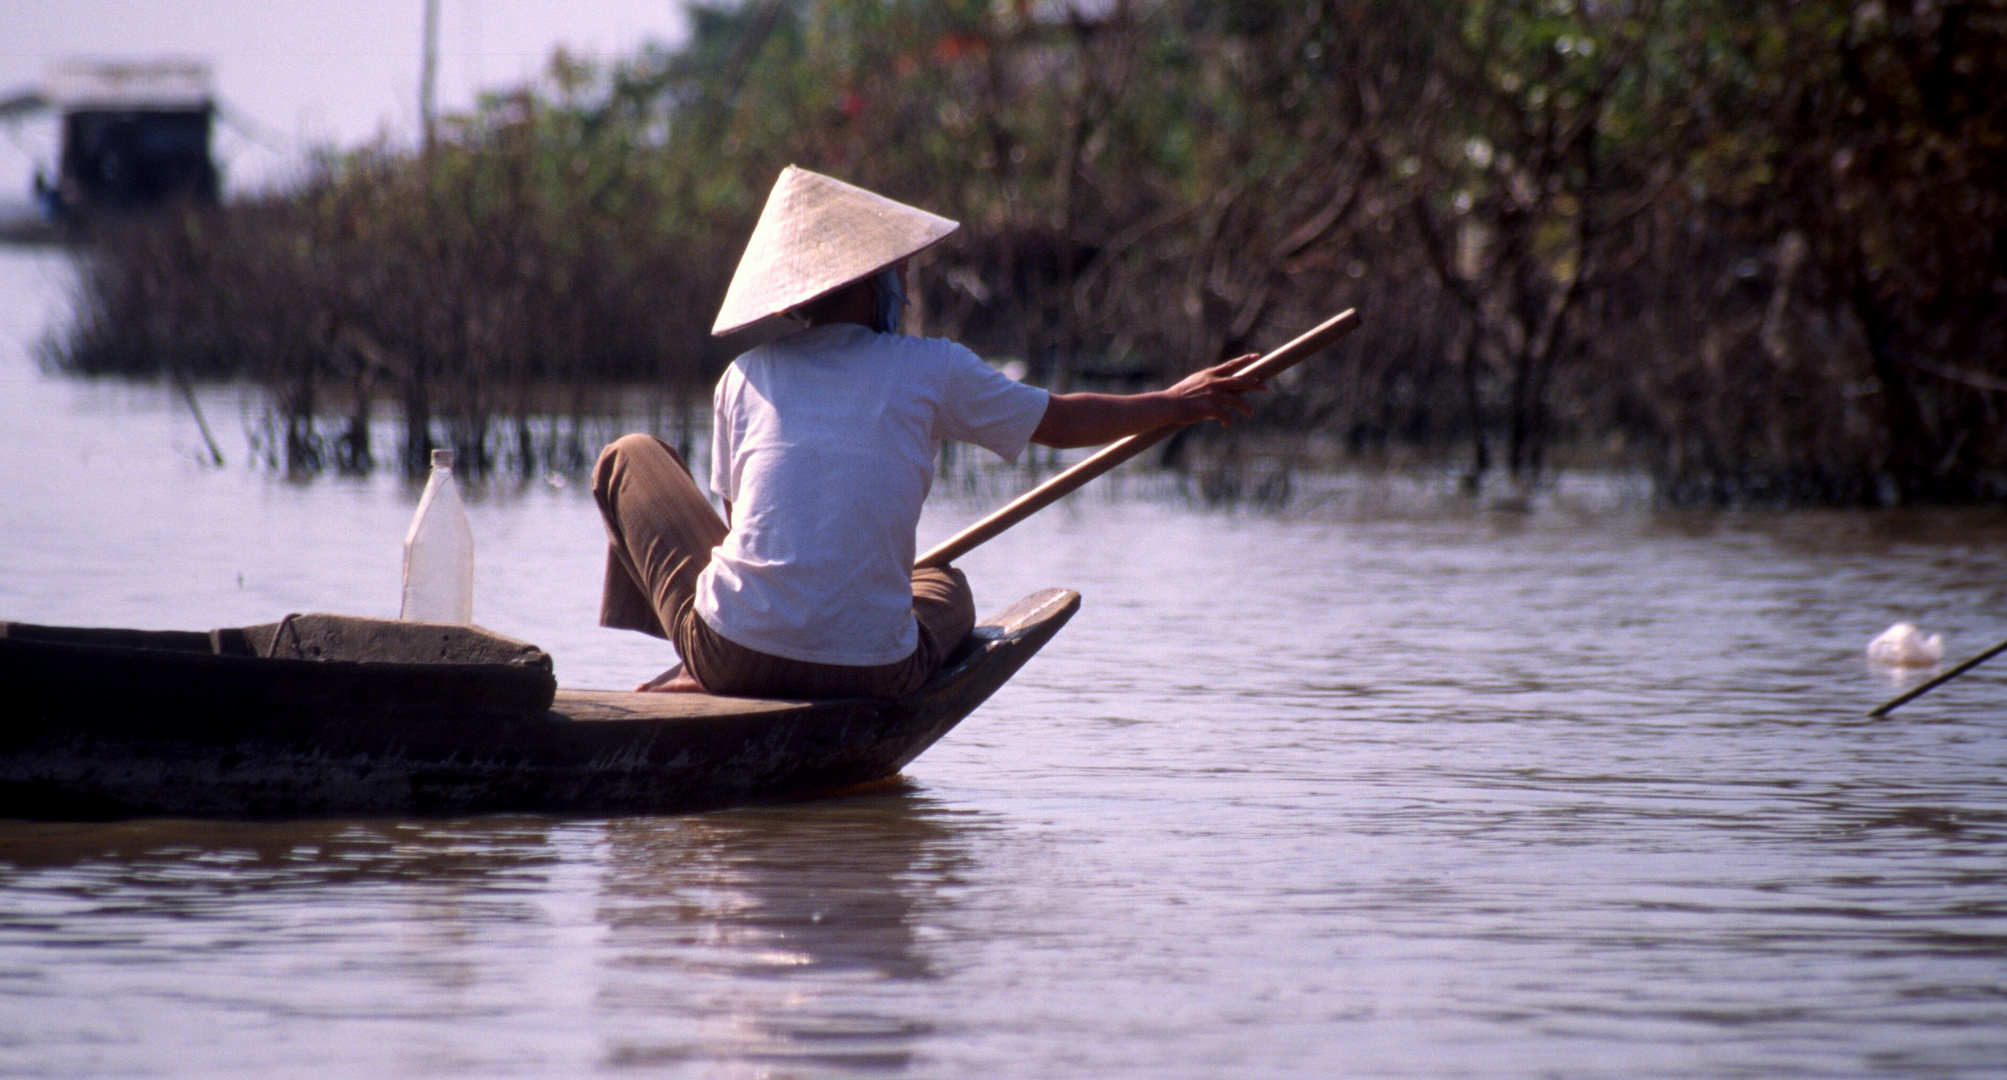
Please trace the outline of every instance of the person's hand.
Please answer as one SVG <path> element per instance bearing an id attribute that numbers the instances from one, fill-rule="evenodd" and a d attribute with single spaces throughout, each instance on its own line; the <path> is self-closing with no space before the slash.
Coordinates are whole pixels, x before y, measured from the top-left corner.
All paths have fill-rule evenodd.
<path id="1" fill-rule="evenodd" d="M 1249 354 L 1192 374 L 1163 392 L 1176 408 L 1176 424 L 1188 424 L 1210 419 L 1229 426 L 1236 416 L 1252 416 L 1252 407 L 1244 399 L 1244 394 L 1268 390 L 1267 384 L 1261 380 L 1232 374 L 1258 358 L 1258 354 Z"/>
<path id="2" fill-rule="evenodd" d="M 1229 425 L 1236 416 L 1251 416 L 1252 408 L 1242 399 L 1246 393 L 1268 389 L 1263 381 L 1231 374 L 1257 357 L 1251 354 L 1193 374 L 1166 390 L 1127 395 L 1081 393 L 1049 395 L 1045 412 L 1031 439 L 1041 445 L 1063 448 L 1097 446 L 1164 427 L 1179 427 L 1211 419 Z"/>

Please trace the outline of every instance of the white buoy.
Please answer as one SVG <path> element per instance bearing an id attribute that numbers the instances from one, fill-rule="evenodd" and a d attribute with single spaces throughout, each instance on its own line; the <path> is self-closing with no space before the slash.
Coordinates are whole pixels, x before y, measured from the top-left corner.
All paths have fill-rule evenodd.
<path id="1" fill-rule="evenodd" d="M 1925 637 L 1916 626 L 1906 622 L 1897 622 L 1867 644 L 1867 658 L 1872 663 L 1896 667 L 1929 667 L 1940 663 L 1945 655 L 1942 635 L 1935 634 Z"/>

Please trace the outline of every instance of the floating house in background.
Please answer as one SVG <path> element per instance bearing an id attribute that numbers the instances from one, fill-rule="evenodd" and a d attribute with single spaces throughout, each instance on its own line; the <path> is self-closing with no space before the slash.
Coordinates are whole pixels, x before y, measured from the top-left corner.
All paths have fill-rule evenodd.
<path id="1" fill-rule="evenodd" d="M 53 179 L 38 169 L 34 192 L 44 214 L 52 219 L 77 220 L 104 211 L 139 210 L 185 200 L 213 203 L 218 199 L 219 175 L 210 152 L 216 104 L 208 65 L 183 59 L 128 63 L 71 62 L 52 69 L 42 87 L 0 100 L 0 122 L 52 110 L 60 117 L 60 154 Z"/>

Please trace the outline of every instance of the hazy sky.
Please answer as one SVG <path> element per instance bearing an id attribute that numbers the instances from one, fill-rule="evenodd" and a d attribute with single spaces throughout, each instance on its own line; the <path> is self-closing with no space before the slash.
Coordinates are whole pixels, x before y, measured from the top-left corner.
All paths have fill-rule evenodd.
<path id="1" fill-rule="evenodd" d="M 230 188 L 261 185 L 291 174 L 305 148 L 318 144 L 355 144 L 385 130 L 396 140 L 415 141 L 424 0 L 0 0 L 0 98 L 38 84 L 50 63 L 75 58 L 134 60 L 163 57 L 202 59 L 211 63 L 227 121 L 218 126 L 217 155 Z M 650 40 L 673 42 L 685 33 L 681 0 L 441 0 L 439 99 L 443 111 L 469 106 L 477 89 L 510 85 L 538 72 L 557 45 L 600 56 L 623 55 Z M 55 122 L 42 118 L 18 124 L 0 123 L 0 204 L 26 200 L 35 163 L 54 164 Z"/>

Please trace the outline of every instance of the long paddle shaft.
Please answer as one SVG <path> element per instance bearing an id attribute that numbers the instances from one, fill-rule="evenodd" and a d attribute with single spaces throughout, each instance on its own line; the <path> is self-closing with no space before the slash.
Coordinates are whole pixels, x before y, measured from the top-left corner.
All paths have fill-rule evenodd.
<path id="1" fill-rule="evenodd" d="M 2007 651 L 2007 641 L 2003 641 L 1952 668 L 1952 669 L 1917 686 L 1871 711 L 1868 716 L 1876 718 L 1885 717 L 1888 713 L 1931 690 L 1961 675 L 1989 659 Z"/>
<path id="2" fill-rule="evenodd" d="M 915 562 L 916 567 L 942 567 L 1111 469 L 1165 439 L 1184 425 L 1170 425 L 1118 440 L 1023 495 L 925 554 Z M 1240 375 L 1266 380 L 1299 363 L 1355 329 L 1358 321 L 1356 310 L 1350 308 L 1236 372 Z"/>

